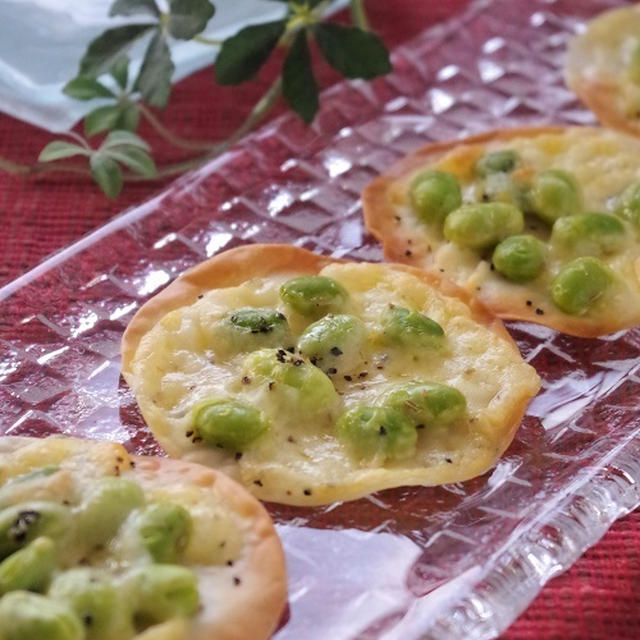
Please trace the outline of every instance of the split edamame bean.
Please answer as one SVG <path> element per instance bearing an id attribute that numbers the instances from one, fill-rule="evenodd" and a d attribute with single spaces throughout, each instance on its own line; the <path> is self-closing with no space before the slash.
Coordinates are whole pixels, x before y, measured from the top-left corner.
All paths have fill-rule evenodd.
<path id="1" fill-rule="evenodd" d="M 49 590 L 49 596 L 56 601 L 66 604 L 85 624 L 87 640 L 110 640 L 133 637 L 134 633 L 132 614 L 127 601 L 108 575 L 98 570 L 87 568 L 75 568 L 60 574 L 56 577 Z"/>
<path id="2" fill-rule="evenodd" d="M 490 152 L 481 157 L 476 164 L 476 173 L 481 176 L 484 177 L 494 173 L 510 173 L 515 167 L 519 159 L 517 152 L 509 149 L 497 150 L 499 151 Z"/>
<path id="3" fill-rule="evenodd" d="M 553 245 L 565 251 L 582 256 L 596 256 L 618 252 L 623 246 L 626 239 L 624 226 L 620 219 L 612 215 L 595 212 L 592 212 L 559 218 L 554 224 L 550 240 Z"/>
<path id="4" fill-rule="evenodd" d="M 181 506 L 173 504 L 162 504 L 158 503 L 150 505 L 143 510 L 137 522 L 137 527 L 144 546 L 150 554 L 155 562 L 162 563 L 176 563 L 188 542 L 192 524 L 189 512 Z"/>
<path id="5" fill-rule="evenodd" d="M 286 281 L 280 288 L 280 297 L 284 303 L 299 313 L 306 316 L 323 314 L 330 310 L 339 310 L 348 297 L 346 290 L 336 280 L 323 276 L 301 276 Z"/>
<path id="6" fill-rule="evenodd" d="M 196 409 L 193 425 L 195 433 L 207 444 L 213 446 L 219 446 L 229 450 L 238 451 L 254 441 L 266 431 L 268 426 L 261 414 L 257 409 L 234 400 L 217 400 L 200 406 Z"/>
<path id="7" fill-rule="evenodd" d="M 226 351 L 233 353 L 252 350 L 263 347 L 284 345 L 288 346 L 294 343 L 286 316 L 275 309 L 269 308 L 243 307 L 230 312 L 219 320 L 214 328 L 217 343 Z"/>
<path id="8" fill-rule="evenodd" d="M 54 541 L 46 537 L 39 537 L 25 547 L 13 553 L 0 564 L 0 595 L 16 590 L 22 590 L 42 592 L 47 586 L 56 565 L 57 555 Z"/>
<path id="9" fill-rule="evenodd" d="M 630 222 L 639 233 L 640 231 L 640 181 L 626 188 L 620 196 L 617 203 L 615 211 L 616 215 Z"/>
<path id="10" fill-rule="evenodd" d="M 537 174 L 533 179 L 528 196 L 528 209 L 548 224 L 553 224 L 559 217 L 578 214 L 581 209 L 581 194 L 578 184 L 572 174 L 560 169 L 548 169 Z"/>
<path id="11" fill-rule="evenodd" d="M 416 216 L 422 221 L 427 223 L 442 224 L 446 216 L 462 204 L 462 198 L 460 187 L 455 176 L 447 172 L 436 170 L 428 170 L 420 173 L 413 179 L 409 188 L 409 197 Z"/>
<path id="12" fill-rule="evenodd" d="M 444 235 L 446 239 L 456 244 L 473 249 L 480 250 L 490 247 L 507 237 L 522 232 L 524 225 L 524 220 L 522 212 L 514 206 L 507 203 L 495 202 L 464 205 L 449 214 L 445 220 L 444 229 Z"/>
<path id="13" fill-rule="evenodd" d="M 366 329 L 362 320 L 355 316 L 344 314 L 326 316 L 307 327 L 298 340 L 298 351 L 328 375 L 342 375 L 351 371 L 360 366 L 364 359 L 364 352 L 366 345 Z"/>
<path id="14" fill-rule="evenodd" d="M 444 335 L 444 331 L 438 323 L 427 316 L 415 310 L 394 306 L 389 307 L 385 312 L 382 318 L 382 334 L 386 342 L 393 344 L 398 344 L 409 347 L 438 347 L 442 345 Z"/>
<path id="15" fill-rule="evenodd" d="M 593 305 L 604 293 L 613 281 L 613 275 L 609 268 L 599 259 L 592 257 L 580 257 L 566 264 L 554 279 L 551 286 L 551 293 L 553 301 L 558 308 L 569 315 L 582 315 L 588 312 Z"/>
<path id="16" fill-rule="evenodd" d="M 337 437 L 343 441 L 356 457 L 366 459 L 375 458 L 397 460 L 405 459 L 411 456 L 415 451 L 417 439 L 417 431 L 403 411 L 389 406 L 376 407 L 363 405 L 358 405 L 348 410 L 341 415 L 336 424 Z"/>
<path id="17" fill-rule="evenodd" d="M 508 279 L 517 282 L 525 282 L 535 279 L 543 272 L 545 261 L 545 248 L 543 243 L 532 235 L 518 235 L 507 238 L 497 245 L 493 253 L 492 262 L 498 272 Z"/>
<path id="18" fill-rule="evenodd" d="M 385 399 L 385 405 L 400 409 L 410 418 L 414 426 L 422 426 L 427 428 L 438 427 L 447 427 L 460 420 L 465 413 L 467 404 L 465 396 L 456 388 L 443 384 L 428 382 L 419 382 L 397 388 L 390 392 Z"/>
<path id="19" fill-rule="evenodd" d="M 0 639 L 9 640 L 85 640 L 85 631 L 79 619 L 75 614 L 66 604 L 41 595 L 20 591 L 14 591 L 4 596 L 0 601 Z"/>

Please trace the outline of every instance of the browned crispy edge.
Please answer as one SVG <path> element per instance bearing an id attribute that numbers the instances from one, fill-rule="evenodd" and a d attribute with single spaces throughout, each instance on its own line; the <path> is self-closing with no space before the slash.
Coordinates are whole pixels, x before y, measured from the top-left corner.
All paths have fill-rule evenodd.
<path id="1" fill-rule="evenodd" d="M 385 258 L 391 261 L 397 261 L 418 267 L 425 256 L 414 250 L 411 256 L 406 256 L 405 247 L 396 232 L 397 226 L 394 216 L 394 207 L 388 195 L 394 183 L 425 164 L 434 162 L 448 151 L 463 145 L 484 144 L 491 142 L 525 136 L 534 137 L 542 134 L 561 133 L 569 128 L 559 126 L 542 126 L 494 130 L 460 140 L 452 140 L 426 145 L 402 159 L 366 186 L 362 195 L 364 218 L 367 229 L 381 242 Z M 571 335 L 583 337 L 596 337 L 625 328 L 618 325 L 615 318 L 605 321 L 568 316 L 549 307 L 543 316 L 536 315 L 535 306 L 528 307 L 519 298 L 517 306 L 511 298 L 501 300 L 483 301 L 492 312 L 504 319 L 530 322 L 543 325 Z M 585 130 L 597 130 L 591 127 L 584 127 Z"/>

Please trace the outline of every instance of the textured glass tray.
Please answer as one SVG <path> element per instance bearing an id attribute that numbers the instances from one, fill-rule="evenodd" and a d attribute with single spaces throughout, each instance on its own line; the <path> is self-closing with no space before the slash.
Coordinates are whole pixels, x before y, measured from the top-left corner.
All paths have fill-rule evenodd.
<path id="1" fill-rule="evenodd" d="M 37 435 L 62 433 L 114 439 L 137 452 L 159 452 L 119 374 L 119 339 L 128 320 L 142 302 L 186 268 L 222 250 L 247 242 L 287 242 L 336 256 L 380 260 L 381 250 L 363 230 L 358 195 L 363 185 L 402 154 L 424 143 L 494 127 L 526 123 L 590 123 L 594 121 L 562 84 L 561 63 L 567 39 L 590 16 L 613 4 L 606 1 L 482 0 L 453 21 L 429 31 L 394 53 L 395 74 L 372 84 L 341 84 L 325 94 L 321 115 L 310 130 L 291 117 L 279 119 L 206 168 L 179 181 L 157 199 L 127 213 L 0 291 L 0 433 Z M 290 576 L 288 613 L 277 640 L 460 638 L 491 638 L 507 627 L 552 576 L 563 570 L 601 537 L 614 519 L 640 504 L 640 328 L 595 340 L 571 338 L 524 322 L 508 325 L 527 360 L 536 367 L 545 381 L 511 447 L 492 472 L 470 482 L 437 488 L 399 488 L 354 502 L 313 509 L 269 505 L 286 548 Z"/>

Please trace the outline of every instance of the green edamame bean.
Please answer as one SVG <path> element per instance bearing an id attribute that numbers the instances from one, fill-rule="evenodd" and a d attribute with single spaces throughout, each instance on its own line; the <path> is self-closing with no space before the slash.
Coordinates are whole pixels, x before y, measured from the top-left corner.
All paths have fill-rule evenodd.
<path id="1" fill-rule="evenodd" d="M 364 350 L 366 346 L 366 329 L 364 323 L 357 316 L 342 314 L 328 315 L 307 327 L 298 340 L 298 348 L 301 354 L 306 357 L 315 365 L 329 375 L 342 375 L 360 366 L 364 359 Z"/>
<path id="2" fill-rule="evenodd" d="M 513 150 L 506 149 L 488 153 L 480 158 L 476 164 L 476 173 L 481 176 L 485 177 L 490 174 L 497 173 L 509 173 L 514 169 L 519 159 L 519 155 Z"/>
<path id="3" fill-rule="evenodd" d="M 374 458 L 398 460 L 405 459 L 411 456 L 415 451 L 417 439 L 417 431 L 403 411 L 388 406 L 378 407 L 359 405 L 348 410 L 341 415 L 336 424 L 336 434 L 346 444 L 356 457 L 363 458 Z"/>
<path id="4" fill-rule="evenodd" d="M 270 397 L 284 406 L 302 411 L 318 411 L 325 410 L 334 404 L 337 399 L 337 394 L 331 381 L 321 370 L 299 355 L 290 353 L 282 349 L 265 349 L 251 353 L 247 357 L 243 366 L 244 379 L 249 380 L 252 385 L 255 381 L 268 387 Z"/>
<path id="5" fill-rule="evenodd" d="M 250 351 L 267 346 L 291 346 L 293 342 L 288 322 L 285 315 L 275 309 L 265 308 L 244 307 L 234 310 L 219 320 L 214 328 L 215 340 L 219 347 L 230 352 Z"/>
<path id="6" fill-rule="evenodd" d="M 427 316 L 415 310 L 394 306 L 389 307 L 385 312 L 382 318 L 382 331 L 386 342 L 411 347 L 440 347 L 443 341 L 444 331 L 438 323 Z"/>
<path id="7" fill-rule="evenodd" d="M 454 211 L 447 216 L 444 227 L 444 235 L 446 239 L 458 245 L 478 250 L 484 249 L 496 244 L 508 236 L 520 233 L 524 227 L 524 220 L 522 212 L 514 206 L 507 203 L 496 202 L 464 205 Z"/>
<path id="8" fill-rule="evenodd" d="M 55 567 L 57 556 L 55 543 L 48 537 L 39 537 L 25 547 L 13 553 L 0 564 L 0 595 L 16 590 L 43 591 L 48 584 Z"/>
<path id="9" fill-rule="evenodd" d="M 573 175 L 566 171 L 558 169 L 548 169 L 537 174 L 533 180 L 528 195 L 528 209 L 548 224 L 553 224 L 555 220 L 563 216 L 575 215 L 581 211 L 581 195 L 579 187 Z"/>
<path id="10" fill-rule="evenodd" d="M 173 504 L 151 504 L 140 515 L 137 525 L 143 544 L 154 560 L 159 563 L 175 563 L 186 546 L 190 535 L 192 524 L 189 512 L 181 506 Z"/>
<path id="11" fill-rule="evenodd" d="M 552 299 L 556 306 L 564 312 L 571 315 L 582 315 L 588 312 L 593 305 L 603 294 L 613 281 L 613 275 L 606 265 L 598 259 L 593 257 L 580 257 L 565 265 L 554 279 L 551 286 Z"/>
<path id="12" fill-rule="evenodd" d="M 70 526 L 72 514 L 69 508 L 52 502 L 36 501 L 23 503 L 9 507 L 0 512 L 0 561 L 40 536 L 46 536 L 55 540 L 63 536 Z"/>
<path id="13" fill-rule="evenodd" d="M 524 282 L 532 280 L 539 276 L 543 271 L 545 262 L 545 248 L 543 243 L 533 236 L 527 235 L 510 236 L 497 245 L 493 253 L 492 262 L 498 272 L 508 279 L 517 282 Z"/>
<path id="14" fill-rule="evenodd" d="M 423 382 L 412 384 L 395 389 L 386 396 L 385 405 L 403 410 L 416 427 L 447 427 L 460 420 L 465 413 L 467 404 L 465 396 L 456 388 L 438 383 Z"/>
<path id="15" fill-rule="evenodd" d="M 624 224 L 616 217 L 608 214 L 593 212 L 560 218 L 554 223 L 550 240 L 552 244 L 564 251 L 581 255 L 596 255 L 611 254 L 621 250 L 626 240 Z"/>
<path id="16" fill-rule="evenodd" d="M 109 577 L 98 570 L 86 568 L 75 568 L 58 575 L 50 587 L 49 597 L 70 607 L 84 624 L 87 640 L 112 640 L 129 638 L 134 635 L 132 616 L 127 600 Z"/>
<path id="17" fill-rule="evenodd" d="M 629 221 L 635 228 L 640 233 L 640 182 L 631 185 L 625 189 L 619 198 L 616 206 L 615 213 L 622 218 Z"/>
<path id="18" fill-rule="evenodd" d="M 115 536 L 122 524 L 133 510 L 144 506 L 145 500 L 143 491 L 138 484 L 128 479 L 117 477 L 107 477 L 99 480 L 89 493 L 86 501 L 79 510 L 76 518 L 79 543 L 84 546 L 89 545 L 96 546 L 105 543 Z"/>
<path id="19" fill-rule="evenodd" d="M 280 288 L 280 297 L 284 303 L 303 315 L 316 315 L 325 313 L 330 310 L 339 310 L 348 297 L 348 293 L 336 280 L 323 276 L 301 276 L 286 281 Z"/>
<path id="20" fill-rule="evenodd" d="M 0 639 L 5 640 L 85 640 L 85 633 L 80 621 L 67 605 L 41 595 L 20 591 L 14 591 L 3 597 L 0 601 Z"/>
<path id="21" fill-rule="evenodd" d="M 255 440 L 267 430 L 268 426 L 259 411 L 254 408 L 233 400 L 219 400 L 199 407 L 196 411 L 194 418 L 194 432 L 208 445 L 217 446 L 236 451 L 240 450 Z"/>
<path id="22" fill-rule="evenodd" d="M 189 617 L 195 614 L 198 609 L 200 601 L 197 578 L 193 571 L 185 567 L 167 564 L 153 564 L 133 570 L 126 578 L 127 590 L 132 600 L 135 620 L 143 625 L 159 623 L 175 617 Z"/>
<path id="23" fill-rule="evenodd" d="M 416 216 L 423 222 L 441 224 L 449 213 L 460 206 L 462 202 L 462 197 L 460 187 L 455 176 L 447 172 L 436 170 L 428 170 L 418 174 L 413 180 L 409 188 L 409 197 Z"/>

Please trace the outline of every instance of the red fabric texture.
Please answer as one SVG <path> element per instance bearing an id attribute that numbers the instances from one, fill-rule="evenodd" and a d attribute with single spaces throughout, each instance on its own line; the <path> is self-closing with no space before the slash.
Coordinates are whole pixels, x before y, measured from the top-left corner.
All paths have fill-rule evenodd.
<path id="1" fill-rule="evenodd" d="M 565 638 L 621 640 L 640 637 L 640 512 L 635 512 L 616 523 L 601 541 L 581 558 L 571 570 L 550 582 L 532 604 L 502 637 L 510 640 L 535 640 Z M 26 178 L 0 173 L 0 286 L 36 265 L 46 257 L 104 223 L 118 213 L 149 198 L 170 182 L 140 182 L 128 185 L 120 199 L 110 202 L 87 178 L 56 174 Z M 194 140 L 223 138 L 237 126 L 274 77 L 277 65 L 270 63 L 255 80 L 238 88 L 220 88 L 211 81 L 211 69 L 203 70 L 178 84 L 163 118 L 180 135 Z M 371 23 L 390 47 L 409 39 L 424 29 L 460 11 L 468 4 L 468 0 L 394 0 L 368 0 Z M 30 163 L 53 136 L 7 116 L 0 115 L 0 156 L 17 162 Z M 145 122 L 140 133 L 157 149 L 156 157 L 161 165 L 185 157 L 163 144 Z M 338 80 L 334 72 L 320 64 L 318 73 L 321 86 L 325 87 Z"/>

